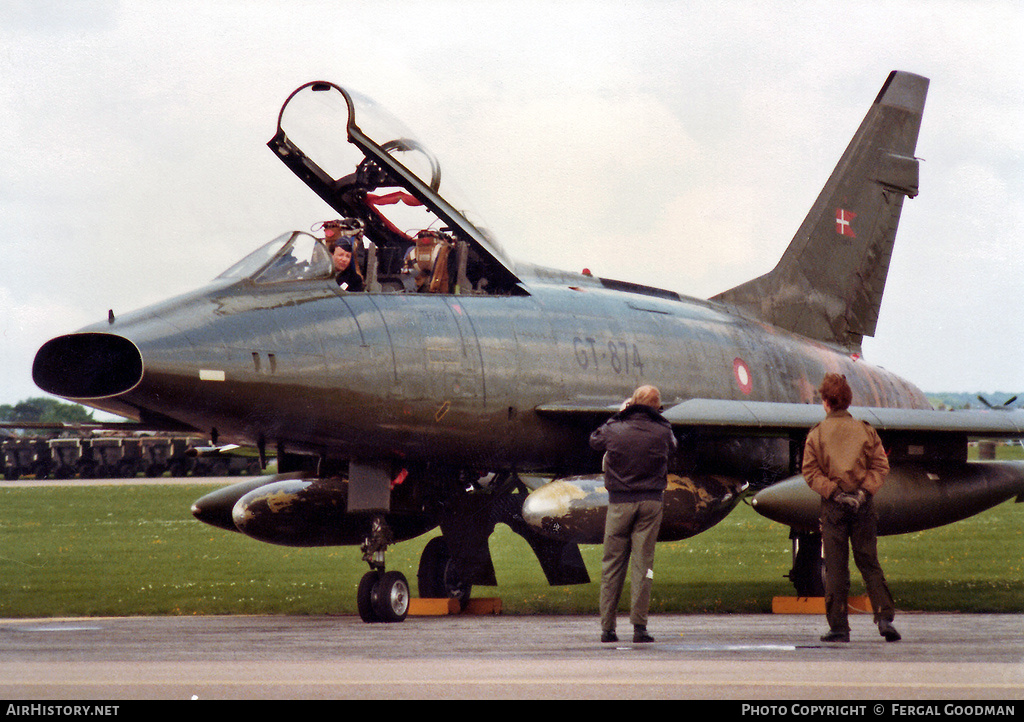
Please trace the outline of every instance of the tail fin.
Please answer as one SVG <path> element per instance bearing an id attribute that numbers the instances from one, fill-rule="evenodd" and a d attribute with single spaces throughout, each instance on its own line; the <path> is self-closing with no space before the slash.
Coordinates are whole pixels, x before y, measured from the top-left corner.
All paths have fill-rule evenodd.
<path id="1" fill-rule="evenodd" d="M 859 352 L 862 338 L 874 334 L 901 209 L 905 197 L 915 197 L 918 192 L 918 161 L 914 156 L 929 79 L 901 71 L 892 71 L 839 162 L 776 268 L 767 274 L 715 296 L 712 300 L 736 306 L 740 311 L 802 335 Z"/>

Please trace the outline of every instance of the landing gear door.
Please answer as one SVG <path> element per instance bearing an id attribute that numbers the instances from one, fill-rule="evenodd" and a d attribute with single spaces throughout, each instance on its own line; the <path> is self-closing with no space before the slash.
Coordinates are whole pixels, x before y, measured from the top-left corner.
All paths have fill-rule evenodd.
<path id="1" fill-rule="evenodd" d="M 354 461 L 350 463 L 349 473 L 348 512 L 353 513 L 366 512 L 385 513 L 390 511 L 390 490 L 391 478 L 386 468 L 378 464 L 368 464 Z"/>

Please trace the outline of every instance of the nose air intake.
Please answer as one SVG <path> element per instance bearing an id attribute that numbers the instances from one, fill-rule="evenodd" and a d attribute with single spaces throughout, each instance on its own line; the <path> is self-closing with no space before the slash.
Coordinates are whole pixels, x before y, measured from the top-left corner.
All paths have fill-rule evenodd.
<path id="1" fill-rule="evenodd" d="M 142 379 L 143 363 L 140 351 L 130 340 L 114 334 L 85 332 L 65 335 L 49 340 L 37 352 L 33 365 L 33 379 L 39 388 L 48 393 L 66 398 L 91 399 L 115 396 L 133 389 Z"/>

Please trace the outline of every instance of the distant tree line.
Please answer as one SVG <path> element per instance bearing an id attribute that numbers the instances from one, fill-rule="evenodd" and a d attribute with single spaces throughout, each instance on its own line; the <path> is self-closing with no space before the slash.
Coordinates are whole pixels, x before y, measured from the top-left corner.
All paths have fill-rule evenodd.
<path id="1" fill-rule="evenodd" d="M 19 423 L 85 423 L 94 421 L 93 412 L 78 404 L 72 404 L 41 397 L 34 397 L 12 404 L 0 404 L 0 422 Z"/>

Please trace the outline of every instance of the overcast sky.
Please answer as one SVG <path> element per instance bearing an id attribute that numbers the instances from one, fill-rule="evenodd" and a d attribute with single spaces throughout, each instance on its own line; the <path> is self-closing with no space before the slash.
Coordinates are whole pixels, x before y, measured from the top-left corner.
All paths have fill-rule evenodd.
<path id="1" fill-rule="evenodd" d="M 330 80 L 376 98 L 425 139 L 478 205 L 510 255 L 552 266 L 659 286 L 702 298 L 769 271 L 783 252 L 891 69 L 909 70 L 932 79 L 917 154 L 922 158 L 921 195 L 905 204 L 876 336 L 864 341 L 865 357 L 930 391 L 1015 391 L 1024 389 L 1024 42 L 1024 6 L 1016 0 L 830 2 L 549 1 L 346 2 L 5 0 L 0 15 L 0 404 L 42 394 L 31 381 L 31 361 L 39 345 L 56 335 L 200 286 L 244 255 L 285 230 L 302 229 L 335 215 L 265 148 L 288 92 L 310 79 Z"/>

